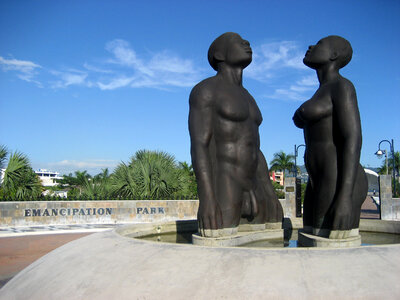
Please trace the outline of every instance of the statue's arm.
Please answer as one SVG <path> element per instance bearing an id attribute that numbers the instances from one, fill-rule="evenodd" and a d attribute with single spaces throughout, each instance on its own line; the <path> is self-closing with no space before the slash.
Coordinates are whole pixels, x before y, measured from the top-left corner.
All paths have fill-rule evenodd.
<path id="1" fill-rule="evenodd" d="M 191 141 L 191 151 L 192 163 L 196 176 L 198 186 L 199 202 L 199 211 L 198 216 L 200 230 L 222 228 L 222 219 L 220 210 L 215 197 L 215 192 L 213 188 L 213 177 L 210 153 L 210 144 L 213 133 L 213 115 L 214 107 L 212 94 L 206 87 L 196 86 L 192 91 L 189 100 L 190 107 L 189 118 L 189 129 Z"/>
<path id="2" fill-rule="evenodd" d="M 269 176 L 269 171 L 268 167 L 267 162 L 261 150 L 259 150 L 258 155 L 258 169 L 257 167 L 258 178 L 264 187 L 265 195 L 268 202 L 268 215 L 266 219 L 267 222 L 281 222 L 283 217 L 283 210 L 281 205 L 276 194 Z"/>
<path id="3" fill-rule="evenodd" d="M 338 182 L 334 206 L 336 210 L 334 213 L 334 229 L 349 229 L 351 220 L 350 216 L 352 209 L 352 197 L 353 190 L 356 180 L 360 156 L 362 140 L 360 117 L 357 102 L 356 92 L 351 82 L 347 80 L 343 80 L 334 90 L 332 97 L 334 122 L 336 125 L 336 132 L 338 140 L 337 144 L 338 170 L 337 178 Z"/>

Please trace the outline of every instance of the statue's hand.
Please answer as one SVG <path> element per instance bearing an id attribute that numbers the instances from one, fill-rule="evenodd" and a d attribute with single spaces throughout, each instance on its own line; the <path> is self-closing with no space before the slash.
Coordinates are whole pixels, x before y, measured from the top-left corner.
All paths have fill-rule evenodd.
<path id="1" fill-rule="evenodd" d="M 350 199 L 344 197 L 338 196 L 339 197 L 335 197 L 333 207 L 332 205 L 331 212 L 333 221 L 332 226 L 332 230 L 351 230 L 352 222 L 352 205 Z"/>
<path id="2" fill-rule="evenodd" d="M 204 201 L 200 201 L 198 214 L 199 230 L 201 236 L 206 237 L 214 237 L 218 236 L 217 230 L 223 228 L 223 223 L 222 214 L 219 206 L 216 202 L 208 201 L 209 202 Z"/>

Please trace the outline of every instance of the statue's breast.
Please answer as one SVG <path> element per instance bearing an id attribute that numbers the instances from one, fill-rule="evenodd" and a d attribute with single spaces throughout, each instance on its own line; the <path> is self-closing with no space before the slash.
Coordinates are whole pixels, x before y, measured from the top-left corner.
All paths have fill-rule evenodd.
<path id="1" fill-rule="evenodd" d="M 313 97 L 302 105 L 299 110 L 300 115 L 302 119 L 307 123 L 311 122 L 315 122 L 332 115 L 332 111 L 333 107 L 332 101 L 330 95 L 326 93 L 322 93 L 317 91 Z"/>
<path id="2" fill-rule="evenodd" d="M 250 114 L 251 117 L 254 122 L 259 126 L 262 122 L 263 118 L 260 110 L 254 99 L 250 96 L 251 98 L 249 102 L 250 102 L 249 108 Z"/>

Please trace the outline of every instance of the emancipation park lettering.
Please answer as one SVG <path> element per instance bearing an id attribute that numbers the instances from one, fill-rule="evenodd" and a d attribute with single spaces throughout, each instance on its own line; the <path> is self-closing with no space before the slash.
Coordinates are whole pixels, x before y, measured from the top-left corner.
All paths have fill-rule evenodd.
<path id="1" fill-rule="evenodd" d="M 111 215 L 113 211 L 113 208 L 63 208 L 59 209 L 55 208 L 56 209 L 25 209 L 25 213 L 24 216 L 27 217 L 32 217 L 39 216 L 37 217 L 46 216 L 62 216 L 89 215 Z"/>
<path id="2" fill-rule="evenodd" d="M 76 215 L 81 216 L 92 215 L 90 216 L 101 215 L 109 215 L 113 214 L 113 208 L 63 208 L 59 209 L 56 208 L 52 209 L 24 209 L 24 217 L 44 217 L 49 216 L 47 217 L 54 216 L 74 216 Z M 165 214 L 164 207 L 136 207 L 136 214 Z"/>

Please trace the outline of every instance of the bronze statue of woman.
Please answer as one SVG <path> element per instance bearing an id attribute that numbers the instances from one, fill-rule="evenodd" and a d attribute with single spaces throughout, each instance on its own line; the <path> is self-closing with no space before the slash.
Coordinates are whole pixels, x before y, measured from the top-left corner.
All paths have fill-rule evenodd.
<path id="1" fill-rule="evenodd" d="M 361 206 L 365 199 L 367 194 L 368 185 L 365 173 L 359 162 L 362 142 L 361 124 L 355 89 L 350 81 L 339 74 L 339 70 L 348 64 L 352 57 L 352 47 L 346 39 L 338 36 L 329 36 L 320 40 L 316 45 L 309 46 L 302 63 L 316 71 L 320 85 L 312 98 L 304 103 L 296 110 L 293 119 L 296 126 L 303 129 L 306 147 L 305 156 L 305 164 L 309 175 L 309 179 L 305 193 L 303 221 L 305 232 L 324 237 L 339 239 L 357 235 L 359 226 Z"/>
<path id="2" fill-rule="evenodd" d="M 191 150 L 192 162 L 198 184 L 199 204 L 198 219 L 201 236 L 211 237 L 236 234 L 241 218 L 255 224 L 277 223 L 280 229 L 283 216 L 282 208 L 274 191 L 269 177 L 267 163 L 260 149 L 259 128 L 262 121 L 262 115 L 255 101 L 248 91 L 242 86 L 242 78 L 243 70 L 252 62 L 252 50 L 248 41 L 242 39 L 237 33 L 228 32 L 218 37 L 211 45 L 208 52 L 208 58 L 210 65 L 218 72 L 215 76 L 205 79 L 193 88 L 190 95 L 189 129 L 191 140 Z"/>

